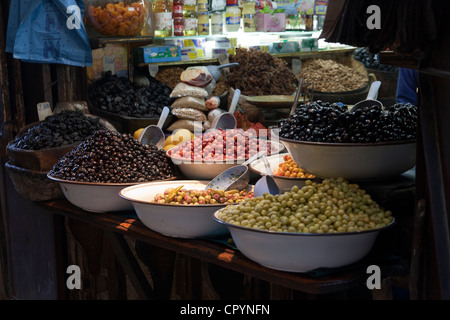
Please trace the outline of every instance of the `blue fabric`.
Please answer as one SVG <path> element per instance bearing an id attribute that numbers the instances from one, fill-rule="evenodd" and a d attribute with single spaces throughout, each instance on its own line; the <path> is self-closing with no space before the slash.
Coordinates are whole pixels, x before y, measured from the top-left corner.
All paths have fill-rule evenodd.
<path id="1" fill-rule="evenodd" d="M 11 2 L 7 32 L 6 47 L 6 51 L 12 53 L 15 58 L 26 62 L 47 63 L 54 63 L 78 66 L 92 66 L 92 53 L 87 33 L 84 26 L 82 19 L 85 9 L 83 0 L 17 0 Z M 73 11 L 67 10 L 71 6 L 79 6 L 80 12 L 81 20 L 74 20 Z M 69 29 L 69 25 L 77 22 L 79 27 Z"/>
<path id="2" fill-rule="evenodd" d="M 398 79 L 396 95 L 396 103 L 410 103 L 417 106 L 418 99 L 417 95 L 418 79 L 418 74 L 417 70 L 404 68 L 399 68 L 399 72 Z"/>

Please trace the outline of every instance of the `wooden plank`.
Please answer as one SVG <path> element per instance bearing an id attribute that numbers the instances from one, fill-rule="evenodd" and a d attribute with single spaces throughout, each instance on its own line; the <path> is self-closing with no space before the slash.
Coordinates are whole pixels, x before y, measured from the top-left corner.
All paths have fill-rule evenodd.
<path id="1" fill-rule="evenodd" d="M 164 236 L 145 227 L 139 220 L 118 214 L 105 213 L 99 214 L 86 212 L 72 205 L 66 199 L 60 199 L 40 203 L 55 213 L 69 216 L 87 222 L 100 228 L 120 233 L 162 248 L 179 252 L 190 257 L 199 259 L 203 261 L 216 264 L 241 273 L 248 274 L 259 279 L 307 293 L 318 294 L 343 291 L 365 282 L 367 276 L 363 271 L 347 272 L 325 276 L 318 278 L 309 277 L 300 273 L 292 273 L 275 270 L 264 267 L 250 260 L 238 251 L 224 245 L 210 241 L 198 239 L 181 239 Z"/>

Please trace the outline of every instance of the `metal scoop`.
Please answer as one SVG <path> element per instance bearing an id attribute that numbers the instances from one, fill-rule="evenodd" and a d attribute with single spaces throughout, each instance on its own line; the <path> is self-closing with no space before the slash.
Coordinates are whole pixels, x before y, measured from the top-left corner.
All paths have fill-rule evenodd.
<path id="1" fill-rule="evenodd" d="M 355 112 L 356 110 L 366 108 L 364 107 L 378 106 L 383 110 L 384 107 L 382 103 L 376 99 L 378 91 L 381 85 L 381 81 L 373 81 L 371 85 L 366 99 L 361 101 L 357 103 L 351 108 L 350 112 Z"/>
<path id="2" fill-rule="evenodd" d="M 157 125 L 150 125 L 145 128 L 140 134 L 138 139 L 141 143 L 145 145 L 149 144 L 154 145 L 160 149 L 164 146 L 165 136 L 162 128 L 169 114 L 170 110 L 168 107 L 164 107 L 162 111 L 159 119 Z"/>
<path id="3" fill-rule="evenodd" d="M 273 195 L 279 194 L 280 191 L 279 188 L 275 182 L 273 178 L 273 175 L 269 164 L 266 157 L 264 155 L 263 160 L 266 170 L 266 174 L 256 182 L 254 189 L 254 196 L 256 197 L 264 195 L 264 193 L 272 194 Z"/>
<path id="4" fill-rule="evenodd" d="M 206 190 L 210 189 L 227 191 L 233 189 L 241 190 L 245 188 L 248 184 L 250 180 L 250 176 L 247 165 L 258 158 L 264 155 L 267 151 L 260 151 L 258 154 L 254 155 L 247 160 L 243 164 L 234 166 L 224 171 L 217 176 L 209 182 L 205 189 Z"/>
<path id="5" fill-rule="evenodd" d="M 235 110 L 238 103 L 241 92 L 238 88 L 234 92 L 233 98 L 230 106 L 228 112 L 222 114 L 215 120 L 215 124 L 213 124 L 213 128 L 218 129 L 220 128 L 225 130 L 230 129 L 235 129 L 237 126 L 237 121 L 234 115 Z"/>
<path id="6" fill-rule="evenodd" d="M 215 81 L 218 81 L 220 78 L 221 74 L 221 70 L 228 67 L 238 66 L 240 64 L 237 62 L 233 62 L 235 63 L 230 63 L 217 66 L 215 65 L 208 65 L 207 68 L 209 72 L 213 77 Z"/>

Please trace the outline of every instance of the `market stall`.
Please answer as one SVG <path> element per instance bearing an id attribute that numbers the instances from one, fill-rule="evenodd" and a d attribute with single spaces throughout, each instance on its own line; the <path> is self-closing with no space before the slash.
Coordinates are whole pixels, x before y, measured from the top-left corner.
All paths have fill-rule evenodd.
<path id="1" fill-rule="evenodd" d="M 356 292 L 368 299 L 389 299 L 400 290 L 409 290 L 410 256 L 418 244 L 413 244 L 414 202 L 419 123 L 417 106 L 394 102 L 392 92 L 375 94 L 384 103 L 354 110 L 352 106 L 367 98 L 372 84 L 378 80 L 374 70 L 381 65 L 366 58 L 356 59 L 355 46 L 319 47 L 310 31 L 260 31 L 263 38 L 271 40 L 271 46 L 248 40 L 252 45 L 244 46 L 238 35 L 213 37 L 214 47 L 208 47 L 201 37 L 157 36 L 142 35 L 145 6 L 131 5 L 136 13 L 127 24 L 129 34 L 106 34 L 115 30 L 110 18 L 124 10 L 119 3 L 103 8 L 87 1 L 87 23 L 93 63 L 85 67 L 43 64 L 38 72 L 43 94 L 30 95 L 23 109 L 5 105 L 5 123 L 12 122 L 11 112 L 28 121 L 17 122 L 4 136 L 2 213 L 7 249 L 0 267 L 7 266 L 8 294 L 21 298 L 36 297 L 32 286 L 19 280 L 21 268 L 26 262 L 17 257 L 18 252 L 35 250 L 15 231 L 28 217 L 39 226 L 41 212 L 46 221 L 31 242 L 38 243 L 52 264 L 52 271 L 46 274 L 36 257 L 32 257 L 30 266 L 38 266 L 40 281 L 47 283 L 45 299 L 202 299 L 245 298 L 300 299 L 312 295 L 322 298 L 354 298 Z M 229 177 L 242 183 L 231 188 L 212 188 L 207 184 L 214 178 L 246 161 L 245 173 Z M 64 286 L 64 270 L 69 265 L 80 265 L 85 283 L 82 291 L 69 291 Z M 8 95 L 15 90 L 17 107 L 28 92 L 34 92 L 25 73 L 36 68 L 35 63 L 22 61 L 23 83 L 8 89 Z M 380 292 L 367 288 L 367 267 L 377 265 L 382 271 Z M 160 145 L 142 142 L 146 132 L 156 128 L 164 134 Z M 272 193 L 260 188 L 268 178 L 273 178 L 277 191 Z M 274 8 L 261 8 L 261 14 L 278 14 Z M 213 68 L 228 63 L 234 64 L 215 73 Z M 227 276 L 234 285 L 228 287 L 221 282 Z M 108 23 L 96 25 L 106 14 Z M 18 213 L 13 205 L 23 199 Z M 32 226 L 23 226 L 19 229 L 31 232 Z M 223 116 L 229 116 L 231 122 L 220 121 Z M 33 106 L 45 99 L 51 103 Z M 9 278 L 19 283 L 13 289 Z M 50 234 L 41 241 L 40 232 Z M 102 34 L 92 38 L 93 29 Z M 291 41 L 278 41 L 288 35 Z"/>

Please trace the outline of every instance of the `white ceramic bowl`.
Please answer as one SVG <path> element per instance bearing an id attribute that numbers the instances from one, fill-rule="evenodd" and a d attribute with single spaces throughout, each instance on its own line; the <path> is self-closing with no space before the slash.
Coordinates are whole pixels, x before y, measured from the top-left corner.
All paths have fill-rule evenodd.
<path id="1" fill-rule="evenodd" d="M 293 178 L 281 176 L 273 175 L 274 180 L 278 187 L 281 193 L 291 191 L 292 187 L 295 186 L 302 188 L 307 180 L 315 181 L 319 179 L 313 178 Z M 272 172 L 274 172 L 278 168 L 280 164 L 284 162 L 284 157 L 288 153 L 281 153 L 283 154 L 278 154 L 267 157 L 268 162 Z M 259 159 L 252 162 L 249 166 L 250 170 L 258 175 L 263 176 L 266 174 L 264 163 L 262 159 Z"/>
<path id="2" fill-rule="evenodd" d="M 221 220 L 217 216 L 218 212 L 214 212 L 213 218 L 220 224 L 228 227 L 234 242 L 239 251 L 247 257 L 263 266 L 273 269 L 291 272 L 309 272 L 321 268 L 336 268 L 346 266 L 356 262 L 365 257 L 371 250 L 380 231 L 384 230 L 394 224 L 395 220 L 385 227 L 374 230 L 368 231 L 328 234 L 310 233 L 272 232 L 248 228 L 227 223 Z"/>
<path id="3" fill-rule="evenodd" d="M 328 143 L 297 141 L 280 137 L 280 141 L 285 145 L 293 160 L 304 170 L 311 173 L 320 178 L 335 178 L 342 177 L 349 180 L 379 180 L 393 177 L 399 175 L 415 166 L 416 154 L 416 141 L 385 142 L 381 143 Z"/>
<path id="4" fill-rule="evenodd" d="M 134 210 L 132 204 L 119 196 L 119 192 L 126 187 L 138 184 L 139 183 L 95 183 L 71 181 L 60 179 L 53 177 L 49 174 L 46 174 L 48 178 L 59 183 L 63 193 L 67 200 L 76 206 L 86 211 L 99 213 Z"/>
<path id="5" fill-rule="evenodd" d="M 194 189 L 201 190 L 205 188 L 209 181 L 191 180 L 174 180 L 176 181 L 156 182 L 146 183 L 125 188 L 120 191 L 120 195 L 123 199 L 133 205 L 138 217 L 145 226 L 152 230 L 167 236 L 183 238 L 189 238 L 212 237 L 228 234 L 228 227 L 216 223 L 212 216 L 215 211 L 227 205 L 221 204 L 191 205 L 154 203 L 152 201 L 158 193 L 162 193 L 168 188 L 174 188 L 184 184 L 184 189 Z"/>
<path id="6" fill-rule="evenodd" d="M 204 180 L 211 180 L 224 171 L 232 167 L 243 163 L 244 161 L 239 162 L 237 161 L 230 162 L 224 161 L 211 162 L 207 161 L 195 161 L 183 160 L 175 156 L 170 154 L 171 149 L 166 152 L 166 153 L 178 167 L 184 176 L 189 179 Z M 283 144 L 274 141 L 270 141 L 274 146 L 275 153 L 282 152 L 285 148 Z"/>

